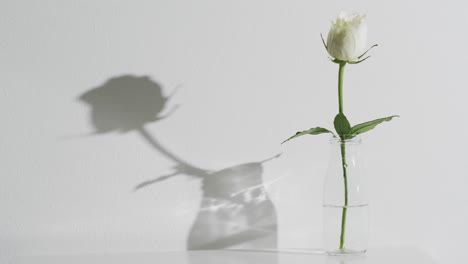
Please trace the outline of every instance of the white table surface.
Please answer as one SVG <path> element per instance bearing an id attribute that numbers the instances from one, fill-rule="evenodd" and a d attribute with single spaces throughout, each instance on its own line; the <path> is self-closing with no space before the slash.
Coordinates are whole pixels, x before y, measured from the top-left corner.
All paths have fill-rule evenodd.
<path id="1" fill-rule="evenodd" d="M 338 264 L 398 264 L 402 263 L 421 264 L 436 264 L 429 256 L 419 249 L 412 247 L 384 247 L 371 249 L 364 256 L 331 257 L 317 252 L 300 250 L 225 250 L 174 252 L 150 253 L 125 253 L 103 254 L 86 254 L 43 256 L 25 256 L 13 258 L 9 263 L 16 264 L 61 264 L 65 263 L 70 264 L 112 264 L 130 263 L 141 264 L 155 264 L 160 263 L 183 264 L 234 264 L 241 263 L 264 264 L 311 264 L 315 263 Z"/>

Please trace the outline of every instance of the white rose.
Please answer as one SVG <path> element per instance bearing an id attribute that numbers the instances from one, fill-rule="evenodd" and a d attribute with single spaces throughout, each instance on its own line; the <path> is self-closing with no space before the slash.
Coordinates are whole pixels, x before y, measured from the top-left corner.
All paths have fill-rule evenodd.
<path id="1" fill-rule="evenodd" d="M 356 62 L 365 51 L 367 43 L 367 26 L 365 18 L 365 15 L 353 14 L 349 15 L 342 11 L 333 23 L 332 21 L 332 26 L 328 34 L 327 41 L 327 50 L 331 57 L 338 60 L 348 62 Z"/>

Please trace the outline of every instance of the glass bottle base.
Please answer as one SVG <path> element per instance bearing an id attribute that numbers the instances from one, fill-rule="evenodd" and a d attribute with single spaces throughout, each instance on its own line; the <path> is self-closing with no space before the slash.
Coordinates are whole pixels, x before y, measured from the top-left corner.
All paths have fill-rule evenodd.
<path id="1" fill-rule="evenodd" d="M 326 251 L 327 255 L 332 256 L 344 256 L 357 255 L 361 255 L 365 254 L 367 250 L 361 250 L 343 249 L 336 249 L 338 250 Z"/>

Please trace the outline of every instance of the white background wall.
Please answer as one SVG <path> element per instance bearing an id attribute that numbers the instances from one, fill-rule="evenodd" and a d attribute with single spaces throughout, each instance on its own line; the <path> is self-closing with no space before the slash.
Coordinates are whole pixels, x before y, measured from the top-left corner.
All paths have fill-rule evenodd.
<path id="1" fill-rule="evenodd" d="M 135 132 L 91 135 L 90 107 L 76 99 L 83 93 L 101 85 L 111 78 L 127 74 L 150 77 L 162 85 L 165 95 L 180 86 L 170 105 L 181 105 L 176 112 L 164 121 L 148 125 L 149 132 L 173 152 L 200 167 L 219 169 L 246 162 L 259 161 L 283 151 L 283 157 L 265 164 L 264 182 L 272 181 L 269 191 L 278 213 L 280 247 L 320 247 L 322 183 L 328 160 L 327 136 L 305 137 L 281 148 L 278 143 L 297 130 L 319 125 L 331 127 L 331 121 L 336 112 L 336 84 L 337 66 L 329 62 L 318 34 L 328 32 L 330 22 L 340 10 L 368 13 L 369 43 L 380 43 L 369 62 L 347 68 L 345 84 L 345 109 L 353 123 L 397 113 L 401 118 L 385 124 L 364 136 L 372 200 L 372 227 L 371 246 L 404 245 L 417 247 L 437 260 L 455 261 L 462 257 L 468 235 L 466 141 L 466 69 L 468 38 L 465 33 L 468 5 L 462 1 L 233 1 L 206 0 L 198 1 L 5 1 L 0 2 L 0 178 L 0 255 L 62 253 L 174 250 L 184 249 L 186 237 L 200 202 L 200 182 L 187 176 L 176 177 L 136 192 L 131 189 L 139 183 L 170 171 L 173 163 L 154 150 Z"/>

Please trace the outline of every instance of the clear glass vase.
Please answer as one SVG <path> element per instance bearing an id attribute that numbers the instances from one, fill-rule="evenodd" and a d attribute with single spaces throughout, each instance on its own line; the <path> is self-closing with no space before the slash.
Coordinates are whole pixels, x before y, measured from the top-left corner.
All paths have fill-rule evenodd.
<path id="1" fill-rule="evenodd" d="M 334 138 L 330 141 L 331 149 L 331 155 L 328 169 L 324 185 L 323 208 L 324 240 L 326 252 L 330 255 L 339 255 L 362 254 L 366 252 L 368 244 L 369 223 L 368 200 L 365 178 L 362 172 L 362 162 L 359 157 L 361 146 L 361 140 L 358 136 L 351 139 L 345 140 Z"/>

